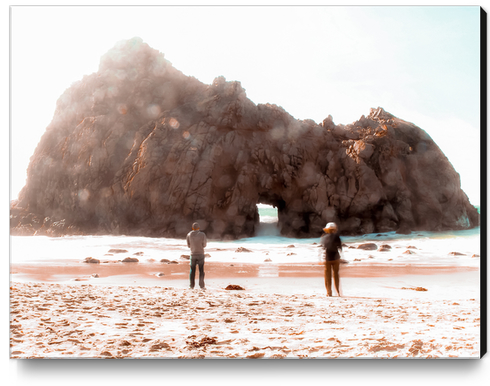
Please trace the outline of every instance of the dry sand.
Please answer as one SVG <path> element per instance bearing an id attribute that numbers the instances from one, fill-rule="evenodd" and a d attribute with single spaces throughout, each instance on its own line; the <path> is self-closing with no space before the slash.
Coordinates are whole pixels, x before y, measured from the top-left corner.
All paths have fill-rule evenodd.
<path id="1" fill-rule="evenodd" d="M 480 306 L 478 269 L 459 267 L 392 267 L 388 266 L 342 267 L 342 297 L 325 297 L 321 266 L 310 264 L 265 265 L 214 263 L 206 264 L 206 291 L 188 289 L 188 264 L 72 264 L 43 266 L 25 264 L 11 267 L 10 308 L 11 358 L 478 358 L 480 354 Z M 228 284 L 242 285 L 244 291 L 224 290 Z"/>

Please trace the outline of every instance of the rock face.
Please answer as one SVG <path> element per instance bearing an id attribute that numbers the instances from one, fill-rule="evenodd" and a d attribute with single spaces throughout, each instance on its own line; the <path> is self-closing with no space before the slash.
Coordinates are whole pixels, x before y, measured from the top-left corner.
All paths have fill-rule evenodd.
<path id="1" fill-rule="evenodd" d="M 26 185 L 11 208 L 11 234 L 117 234 L 176 237 L 184 237 L 197 220 L 209 238 L 221 239 L 253 236 L 259 221 L 257 203 L 273 205 L 278 209 L 279 227 L 283 235 L 298 237 L 318 237 L 327 222 L 336 221 L 343 235 L 393 231 L 464 229 L 479 225 L 479 215 L 461 189 L 459 176 L 445 156 L 425 131 L 378 108 L 349 125 L 334 125 L 331 115 L 321 123 L 297 120 L 277 105 L 256 105 L 248 99 L 239 82 L 228 82 L 220 76 L 209 86 L 178 71 L 159 53 L 137 38 L 119 43 L 101 58 L 99 71 L 74 84 L 59 98 L 54 117 L 31 158 Z"/>

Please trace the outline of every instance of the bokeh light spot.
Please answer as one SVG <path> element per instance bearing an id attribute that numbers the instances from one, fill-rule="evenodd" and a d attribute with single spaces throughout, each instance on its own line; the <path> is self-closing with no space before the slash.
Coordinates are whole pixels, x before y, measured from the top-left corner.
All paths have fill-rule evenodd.
<path id="1" fill-rule="evenodd" d="M 127 108 L 125 104 L 120 104 L 118 107 L 118 111 L 120 114 L 125 115 L 127 112 Z"/>
<path id="2" fill-rule="evenodd" d="M 156 118 L 160 113 L 160 108 L 159 106 L 155 104 L 151 104 L 147 109 L 147 114 L 148 112 L 149 117 L 154 118 Z"/>
<path id="3" fill-rule="evenodd" d="M 88 200 L 90 196 L 90 192 L 86 189 L 82 189 L 78 191 L 78 196 L 80 201 L 84 201 L 83 202 Z"/>
<path id="4" fill-rule="evenodd" d="M 178 129 L 180 127 L 180 123 L 174 118 L 170 118 L 169 123 L 170 126 L 174 129 Z"/>

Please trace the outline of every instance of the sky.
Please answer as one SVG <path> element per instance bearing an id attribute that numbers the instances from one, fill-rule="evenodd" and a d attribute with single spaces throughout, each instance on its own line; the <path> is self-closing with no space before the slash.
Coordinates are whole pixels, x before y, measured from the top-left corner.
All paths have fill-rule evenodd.
<path id="1" fill-rule="evenodd" d="M 276 103 L 297 119 L 311 119 L 318 123 L 331 114 L 335 124 L 349 124 L 368 114 L 371 108 L 383 107 L 387 111 L 424 129 L 440 147 L 461 177 L 462 187 L 474 205 L 480 204 L 480 10 L 478 6 L 348 6 L 152 6 L 138 7 L 101 6 L 95 7 L 15 6 L 10 9 L 10 198 L 14 200 L 25 183 L 29 159 L 53 116 L 57 100 L 71 84 L 98 70 L 100 57 L 119 41 L 138 36 L 153 48 L 162 52 L 175 68 L 209 85 L 218 76 L 240 81 L 248 97 L 255 103 Z"/>

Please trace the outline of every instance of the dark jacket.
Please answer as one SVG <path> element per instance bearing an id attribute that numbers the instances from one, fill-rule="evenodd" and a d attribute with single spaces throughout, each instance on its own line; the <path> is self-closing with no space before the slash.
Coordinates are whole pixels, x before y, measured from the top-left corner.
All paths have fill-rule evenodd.
<path id="1" fill-rule="evenodd" d="M 186 238 L 188 247 L 191 249 L 191 255 L 204 255 L 204 248 L 206 247 L 207 243 L 206 235 L 198 230 L 194 230 L 190 232 L 189 232 Z"/>
<path id="2" fill-rule="evenodd" d="M 324 248 L 326 252 L 326 261 L 333 261 L 341 258 L 338 250 L 342 250 L 342 246 L 340 238 L 338 233 L 325 233 L 321 238 L 320 243 Z"/>

